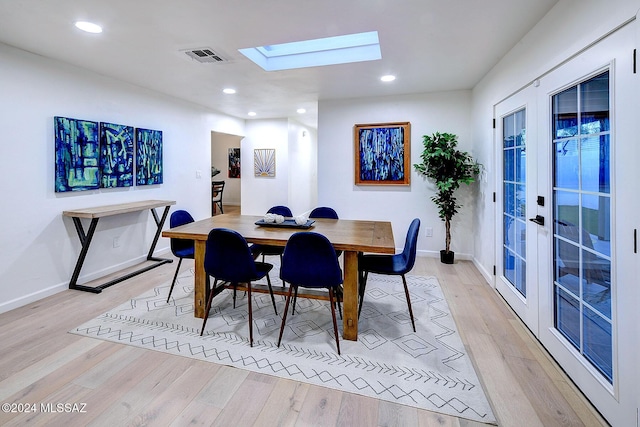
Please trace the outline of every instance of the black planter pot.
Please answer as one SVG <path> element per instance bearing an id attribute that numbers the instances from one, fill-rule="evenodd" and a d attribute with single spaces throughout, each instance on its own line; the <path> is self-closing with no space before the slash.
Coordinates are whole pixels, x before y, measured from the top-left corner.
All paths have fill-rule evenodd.
<path id="1" fill-rule="evenodd" d="M 454 262 L 454 251 L 449 251 L 448 254 L 445 250 L 441 250 L 440 253 L 440 258 L 442 263 L 447 264 L 453 264 Z"/>

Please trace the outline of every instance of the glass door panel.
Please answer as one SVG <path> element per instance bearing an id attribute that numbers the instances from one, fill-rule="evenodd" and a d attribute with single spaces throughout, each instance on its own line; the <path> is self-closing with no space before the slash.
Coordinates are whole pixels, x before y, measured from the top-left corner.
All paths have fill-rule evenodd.
<path id="1" fill-rule="evenodd" d="M 526 110 L 523 109 L 503 117 L 503 185 L 504 189 L 503 222 L 504 227 L 503 240 L 503 274 L 513 288 L 526 297 L 526 162 Z"/>
<path id="2" fill-rule="evenodd" d="M 613 345 L 611 306 L 611 233 L 609 83 L 609 70 L 552 96 L 552 117 L 554 141 L 553 185 L 554 295 L 555 328 L 611 383 L 613 378 Z"/>
<path id="3" fill-rule="evenodd" d="M 537 225 L 527 219 L 539 214 L 536 202 L 536 145 L 529 142 L 536 140 L 536 127 L 527 125 L 535 122 L 537 115 L 535 87 L 530 86 L 495 106 L 496 127 L 495 134 L 495 149 L 499 189 L 496 193 L 496 289 L 533 333 L 538 331 L 538 276 Z"/>

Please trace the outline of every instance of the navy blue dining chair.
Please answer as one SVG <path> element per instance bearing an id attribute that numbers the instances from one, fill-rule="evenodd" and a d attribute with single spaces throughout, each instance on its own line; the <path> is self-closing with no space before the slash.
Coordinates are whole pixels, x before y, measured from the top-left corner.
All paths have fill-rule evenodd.
<path id="1" fill-rule="evenodd" d="M 256 257 L 262 254 L 262 262 L 265 262 L 265 256 L 279 256 L 282 263 L 282 255 L 285 247 L 264 245 L 258 244 L 254 244 L 252 248 L 253 253 Z M 267 212 L 267 214 L 272 214 L 281 215 L 286 218 L 291 218 L 293 215 L 291 210 L 286 206 L 281 205 L 277 205 L 270 208 Z"/>
<path id="2" fill-rule="evenodd" d="M 313 209 L 309 215 L 310 219 L 318 218 L 333 219 L 340 219 L 337 213 L 332 207 L 320 206 L 322 207 L 317 207 Z M 336 250 L 336 254 L 339 258 L 342 253 L 342 250 Z"/>
<path id="3" fill-rule="evenodd" d="M 209 295 L 207 303 L 201 333 L 202 337 L 211 308 L 213 298 L 225 288 L 224 284 L 218 286 L 219 281 L 229 283 L 233 288 L 233 297 L 235 309 L 236 289 L 239 284 L 246 284 L 249 321 L 249 333 L 250 347 L 253 343 L 253 328 L 251 282 L 262 279 L 266 276 L 269 290 L 276 315 L 277 315 L 276 305 L 270 279 L 268 274 L 274 265 L 255 261 L 251 249 L 244 237 L 234 230 L 223 228 L 217 228 L 210 231 L 206 244 L 204 264 Z M 215 278 L 213 287 L 209 290 L 210 277 Z"/>
<path id="4" fill-rule="evenodd" d="M 313 209 L 309 215 L 309 218 L 320 218 L 335 219 L 339 219 L 337 212 L 333 208 L 329 207 L 321 206 L 322 207 L 317 207 Z"/>
<path id="5" fill-rule="evenodd" d="M 170 300 L 170 298 L 175 285 L 181 264 L 183 259 L 194 259 L 195 248 L 194 247 L 194 240 L 184 239 L 170 238 L 170 248 L 174 256 L 178 258 L 178 262 L 167 299 L 167 304 Z M 177 210 L 172 213 L 170 217 L 170 228 L 172 228 L 194 222 L 194 219 L 189 212 L 182 210 Z"/>
<path id="6" fill-rule="evenodd" d="M 308 288 L 326 288 L 328 291 L 337 351 L 340 355 L 340 349 L 334 302 L 335 292 L 343 282 L 342 271 L 339 265 L 334 248 L 328 239 L 321 234 L 314 232 L 298 232 L 291 235 L 285 247 L 280 273 L 282 281 L 288 283 L 289 287 L 277 345 L 280 346 L 287 317 L 288 308 L 293 292 L 297 295 L 299 287 Z"/>
<path id="7" fill-rule="evenodd" d="M 417 217 L 410 223 L 402 253 L 393 255 L 371 254 L 360 254 L 358 262 L 359 276 L 360 281 L 359 288 L 359 302 L 358 315 L 360 315 L 365 294 L 368 275 L 370 272 L 379 274 L 390 275 L 398 275 L 402 277 L 409 312 L 414 332 L 416 331 L 415 324 L 408 287 L 406 281 L 405 274 L 412 270 L 415 262 L 420 221 Z"/>

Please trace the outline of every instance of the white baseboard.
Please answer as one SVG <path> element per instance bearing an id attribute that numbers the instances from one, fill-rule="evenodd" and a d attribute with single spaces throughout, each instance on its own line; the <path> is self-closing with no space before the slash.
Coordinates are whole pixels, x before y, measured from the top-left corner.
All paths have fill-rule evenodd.
<path id="1" fill-rule="evenodd" d="M 417 251 L 417 256 L 421 256 L 433 258 L 440 258 L 440 251 L 430 251 L 421 250 Z M 456 252 L 455 254 L 455 258 L 461 260 L 471 260 L 473 259 L 471 255 L 469 254 Z M 402 251 L 402 248 L 400 248 L 399 251 Z"/>
<path id="2" fill-rule="evenodd" d="M 0 303 L 0 313 L 4 313 L 24 306 L 68 289 L 68 281 L 63 283 L 52 286 L 15 299 L 10 301 Z"/>
<path id="3" fill-rule="evenodd" d="M 485 279 L 488 284 L 492 287 L 496 287 L 494 285 L 494 278 L 493 274 L 486 270 L 478 261 L 475 257 L 474 257 L 472 261 L 481 274 Z"/>
<path id="4" fill-rule="evenodd" d="M 9 301 L 0 303 L 0 313 L 4 313 L 24 306 L 68 289 L 69 280 L 46 288 L 14 299 Z M 78 284 L 83 284 L 136 265 L 146 261 L 146 255 L 128 261 L 85 275 L 79 277 Z M 171 252 L 169 248 L 165 248 L 154 252 L 154 256 L 161 256 Z"/>

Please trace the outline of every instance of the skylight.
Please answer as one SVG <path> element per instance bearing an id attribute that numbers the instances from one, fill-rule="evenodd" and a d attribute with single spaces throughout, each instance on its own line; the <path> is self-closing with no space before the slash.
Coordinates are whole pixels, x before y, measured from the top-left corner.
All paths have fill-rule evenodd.
<path id="1" fill-rule="evenodd" d="M 251 48 L 242 49 L 238 50 L 266 71 L 271 71 L 329 65 L 376 60 L 381 59 L 381 54 L 377 31 L 302 41 L 273 45 L 268 45 Z"/>

